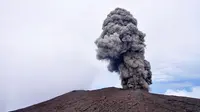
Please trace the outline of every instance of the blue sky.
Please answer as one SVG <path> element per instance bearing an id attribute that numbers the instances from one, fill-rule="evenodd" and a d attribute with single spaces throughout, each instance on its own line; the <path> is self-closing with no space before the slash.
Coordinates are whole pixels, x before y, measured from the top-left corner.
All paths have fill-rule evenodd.
<path id="1" fill-rule="evenodd" d="M 96 47 L 94 41 L 100 36 L 102 24 L 108 13 L 117 7 L 121 7 L 129 10 L 138 21 L 138 26 L 140 30 L 146 33 L 145 42 L 147 46 L 145 57 L 151 63 L 153 76 L 153 83 L 151 86 L 151 92 L 172 95 L 184 96 L 200 98 L 200 71 L 199 67 L 200 61 L 200 31 L 199 33 L 200 25 L 200 0 L 108 0 L 102 0 L 98 1 L 90 0 L 55 0 L 28 0 L 1 0 L 0 3 L 0 89 L 0 112 L 21 108 L 35 104 L 76 89 L 96 89 L 114 86 L 121 87 L 119 77 L 116 73 L 110 73 L 107 69 L 107 62 L 97 60 L 95 51 Z"/>

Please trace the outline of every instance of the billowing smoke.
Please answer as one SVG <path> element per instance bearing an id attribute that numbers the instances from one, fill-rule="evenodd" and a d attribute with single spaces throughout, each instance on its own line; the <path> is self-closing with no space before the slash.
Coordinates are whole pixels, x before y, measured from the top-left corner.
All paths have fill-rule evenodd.
<path id="1" fill-rule="evenodd" d="M 120 8 L 116 8 L 115 10 L 110 12 L 107 17 L 104 21 L 102 29 L 103 29 L 103 31 L 101 35 L 95 42 L 98 48 L 97 51 L 97 59 L 101 60 L 105 60 L 109 61 L 108 70 L 112 72 L 116 72 L 120 74 L 121 84 L 124 89 L 143 89 L 147 90 L 149 89 L 149 85 L 152 84 L 151 76 L 152 74 L 150 70 L 151 69 L 150 64 L 147 60 L 146 61 L 144 55 L 145 49 L 144 51 L 145 46 L 144 41 L 145 34 L 138 30 L 137 25 L 137 20 L 130 13 L 130 12 Z"/>

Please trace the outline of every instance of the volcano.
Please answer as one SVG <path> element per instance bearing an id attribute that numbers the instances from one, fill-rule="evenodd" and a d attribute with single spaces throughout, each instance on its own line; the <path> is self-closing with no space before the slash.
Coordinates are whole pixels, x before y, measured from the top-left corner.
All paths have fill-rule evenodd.
<path id="1" fill-rule="evenodd" d="M 28 107 L 21 109 L 13 111 L 11 112 L 200 112 L 200 99 L 190 98 L 186 97 L 170 96 L 158 94 L 150 93 L 146 91 L 140 90 L 126 90 L 118 88 L 111 87 L 109 88 L 105 88 L 97 90 L 93 90 L 89 91 L 85 90 L 76 90 L 54 98 L 50 100 Z"/>

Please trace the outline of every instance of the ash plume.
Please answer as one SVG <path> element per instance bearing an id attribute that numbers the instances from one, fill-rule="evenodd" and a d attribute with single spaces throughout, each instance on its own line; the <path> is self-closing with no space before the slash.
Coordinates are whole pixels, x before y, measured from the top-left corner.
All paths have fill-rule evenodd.
<path id="1" fill-rule="evenodd" d="M 152 82 L 151 78 L 152 74 L 150 70 L 151 69 L 150 64 L 147 60 L 146 61 L 144 56 L 145 50 L 144 51 L 145 46 L 144 41 L 145 34 L 137 29 L 137 21 L 132 15 L 130 12 L 124 9 L 120 8 L 116 8 L 115 10 L 110 12 L 110 14 L 108 14 L 106 19 L 104 20 L 103 27 L 102 26 L 103 31 L 99 38 L 94 42 L 97 46 L 97 59 L 100 60 L 106 60 L 109 62 L 108 69 L 111 72 L 116 72 L 120 75 L 121 83 L 122 87 L 125 89 L 142 89 L 149 90 L 149 85 L 153 83 Z"/>

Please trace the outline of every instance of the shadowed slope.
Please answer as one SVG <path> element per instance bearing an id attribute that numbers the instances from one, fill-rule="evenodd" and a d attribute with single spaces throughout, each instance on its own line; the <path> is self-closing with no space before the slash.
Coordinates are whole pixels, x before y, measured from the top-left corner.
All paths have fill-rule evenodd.
<path id="1" fill-rule="evenodd" d="M 131 90 L 124 90 L 116 88 L 104 88 L 104 89 L 89 91 L 77 90 L 79 91 L 73 91 L 60 96 L 45 102 L 40 103 L 26 108 L 17 110 L 12 112 L 200 112 L 200 99 L 198 99 L 183 97 L 169 96 L 149 93 L 144 91 L 138 90 L 135 91 Z"/>

